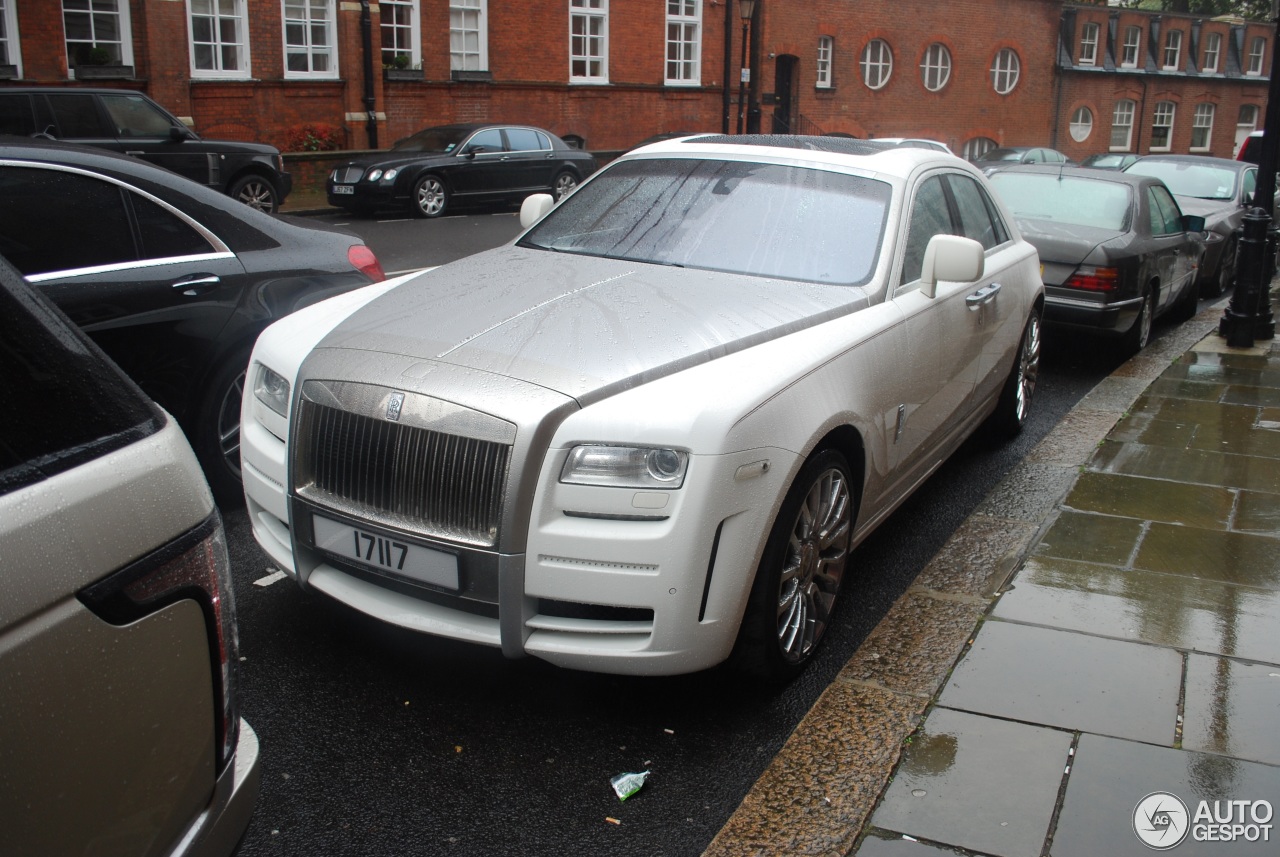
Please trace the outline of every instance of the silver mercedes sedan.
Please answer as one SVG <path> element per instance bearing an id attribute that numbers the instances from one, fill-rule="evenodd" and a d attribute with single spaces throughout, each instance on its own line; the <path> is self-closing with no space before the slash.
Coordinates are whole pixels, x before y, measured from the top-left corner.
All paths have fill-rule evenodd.
<path id="1" fill-rule="evenodd" d="M 1037 256 L 975 168 L 948 153 L 840 138 L 701 136 L 658 143 L 626 153 L 558 203 L 536 194 L 521 209 L 526 231 L 510 244 L 439 268 L 356 291 L 289 316 L 259 337 L 249 369 L 242 458 L 248 507 L 258 542 L 299 584 L 389 623 L 584 670 L 637 674 L 684 674 L 729 660 L 750 673 L 786 680 L 807 665 L 824 635 L 858 545 L 976 429 L 1016 433 L 1027 418 L 1038 369 L 1043 291 Z"/>

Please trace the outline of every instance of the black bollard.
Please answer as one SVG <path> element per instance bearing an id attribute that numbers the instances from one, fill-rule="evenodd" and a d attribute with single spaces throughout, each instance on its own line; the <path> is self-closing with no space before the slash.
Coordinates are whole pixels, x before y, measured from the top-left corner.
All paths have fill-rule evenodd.
<path id="1" fill-rule="evenodd" d="M 1244 348 L 1253 347 L 1255 340 L 1255 330 L 1258 319 L 1258 299 L 1269 267 L 1265 257 L 1267 249 L 1267 232 L 1271 219 L 1263 208 L 1253 207 L 1243 217 L 1243 234 L 1240 242 L 1236 283 L 1229 305 L 1220 322 L 1219 334 L 1227 339 L 1227 346 Z"/>
<path id="2" fill-rule="evenodd" d="M 1254 330 L 1254 339 L 1259 340 L 1269 340 L 1275 337 L 1275 322 L 1272 307 L 1271 285 L 1277 270 L 1277 254 L 1280 250 L 1280 226 L 1273 221 L 1267 232 L 1266 260 L 1267 264 L 1266 274 L 1261 281 L 1257 304 L 1257 319 Z"/>

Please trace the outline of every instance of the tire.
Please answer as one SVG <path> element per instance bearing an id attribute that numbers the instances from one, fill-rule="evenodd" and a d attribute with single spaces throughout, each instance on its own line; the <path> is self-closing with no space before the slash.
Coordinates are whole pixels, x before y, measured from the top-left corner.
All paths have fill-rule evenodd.
<path id="1" fill-rule="evenodd" d="M 448 207 L 448 192 L 441 179 L 433 175 L 427 175 L 418 180 L 414 187 L 411 202 L 412 213 L 417 217 L 432 218 L 441 216 Z"/>
<path id="2" fill-rule="evenodd" d="M 1227 239 L 1218 267 L 1212 280 L 1202 290 L 1204 297 L 1217 297 L 1229 290 L 1233 285 L 1236 273 L 1238 242 L 1232 237 Z"/>
<path id="3" fill-rule="evenodd" d="M 272 214 L 277 212 L 279 204 L 279 195 L 274 185 L 265 177 L 254 174 L 249 174 L 236 179 L 228 188 L 227 195 L 257 210 Z"/>
<path id="4" fill-rule="evenodd" d="M 558 173 L 553 182 L 552 188 L 553 196 L 557 202 L 575 189 L 578 183 L 577 176 L 570 171 L 566 170 Z"/>
<path id="5" fill-rule="evenodd" d="M 812 660 L 829 624 L 848 564 L 853 527 L 856 520 L 857 490 L 844 456 L 828 448 L 817 453 L 805 463 L 785 497 L 771 531 L 751 591 L 731 661 L 739 671 L 774 682 L 793 679 Z"/>
<path id="6" fill-rule="evenodd" d="M 194 447 L 216 500 L 222 508 L 234 507 L 244 503 L 240 459 L 240 409 L 245 389 L 247 368 L 251 352 L 247 349 L 234 354 L 215 370 L 208 386 L 209 393 L 198 410 L 194 430 L 190 433 Z"/>
<path id="7" fill-rule="evenodd" d="M 1041 351 L 1042 322 L 1040 314 L 1037 310 L 1028 318 L 1014 362 L 1000 393 L 996 408 L 987 421 L 987 433 L 995 439 L 1002 440 L 1012 438 L 1021 432 L 1029 417 L 1031 404 L 1037 382 Z"/>
<path id="8" fill-rule="evenodd" d="M 1131 356 L 1141 352 L 1149 342 L 1153 322 L 1156 303 L 1156 295 L 1154 290 L 1148 289 L 1144 295 L 1143 305 L 1137 318 L 1131 328 L 1123 336 L 1121 340 L 1121 348 L 1124 355 Z"/>

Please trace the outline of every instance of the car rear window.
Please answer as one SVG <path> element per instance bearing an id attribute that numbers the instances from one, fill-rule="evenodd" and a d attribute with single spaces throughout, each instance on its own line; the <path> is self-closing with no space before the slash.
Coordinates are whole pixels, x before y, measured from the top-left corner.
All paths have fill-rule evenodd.
<path id="1" fill-rule="evenodd" d="M 1055 173 L 1040 174 L 1010 172 L 996 172 L 989 180 L 1015 217 L 1079 226 L 1090 226 L 1116 231 L 1126 231 L 1129 225 L 1132 195 L 1129 184 L 1066 176 L 1060 177 Z"/>
<path id="2" fill-rule="evenodd" d="M 136 387 L 48 300 L 34 292 L 11 265 L 0 259 L 0 389 L 0 495 L 30 485 L 139 440 L 159 430 L 163 417 Z"/>
<path id="3" fill-rule="evenodd" d="M 826 170 L 750 162 L 670 158 L 616 162 L 550 212 L 520 243 L 524 246 L 575 254 L 832 284 L 862 284 L 872 277 L 881 248 L 892 187 L 881 181 Z"/>

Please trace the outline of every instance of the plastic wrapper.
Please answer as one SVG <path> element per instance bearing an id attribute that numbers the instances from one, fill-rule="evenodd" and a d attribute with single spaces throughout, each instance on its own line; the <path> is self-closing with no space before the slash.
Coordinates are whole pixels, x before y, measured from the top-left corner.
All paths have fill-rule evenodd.
<path id="1" fill-rule="evenodd" d="M 625 801 L 641 789 L 651 772 L 646 770 L 638 773 L 624 773 L 614 776 L 610 781 L 612 786 L 620 801 Z"/>

